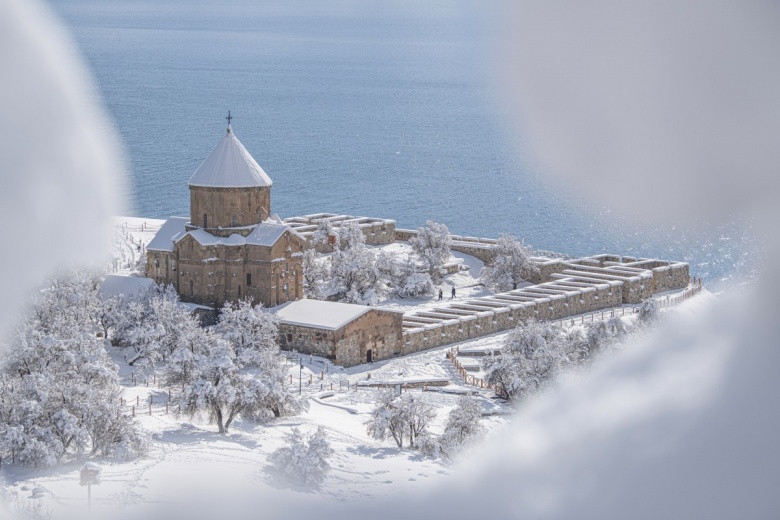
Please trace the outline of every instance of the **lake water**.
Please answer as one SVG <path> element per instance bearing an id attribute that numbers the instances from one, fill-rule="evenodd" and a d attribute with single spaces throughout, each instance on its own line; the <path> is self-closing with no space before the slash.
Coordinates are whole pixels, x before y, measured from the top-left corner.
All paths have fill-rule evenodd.
<path id="1" fill-rule="evenodd" d="M 226 112 L 231 109 L 235 133 L 273 180 L 272 209 L 283 217 L 316 212 L 327 212 L 393 218 L 400 227 L 417 227 L 430 218 L 447 224 L 454 233 L 491 237 L 503 232 L 516 234 L 537 248 L 579 255 L 607 252 L 685 260 L 714 287 L 752 278 L 757 245 L 746 226 L 735 223 L 716 230 L 696 231 L 665 227 L 637 229 L 613 217 L 607 209 L 592 207 L 537 176 L 518 150 L 518 137 L 510 132 L 488 66 L 492 16 L 477 2 L 435 0 L 386 2 L 354 0 L 310 1 L 94 0 L 55 0 L 52 4 L 78 42 L 125 144 L 130 160 L 130 195 L 135 215 L 160 218 L 189 214 L 188 178 L 224 134 Z"/>

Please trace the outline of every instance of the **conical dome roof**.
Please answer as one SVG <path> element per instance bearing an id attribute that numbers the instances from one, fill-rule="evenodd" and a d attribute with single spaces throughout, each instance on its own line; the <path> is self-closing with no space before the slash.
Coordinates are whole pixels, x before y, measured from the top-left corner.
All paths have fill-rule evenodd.
<path id="1" fill-rule="evenodd" d="M 188 182 L 190 186 L 226 188 L 259 187 L 272 186 L 272 181 L 237 138 L 229 125 L 226 134 L 214 149 L 193 174 Z"/>

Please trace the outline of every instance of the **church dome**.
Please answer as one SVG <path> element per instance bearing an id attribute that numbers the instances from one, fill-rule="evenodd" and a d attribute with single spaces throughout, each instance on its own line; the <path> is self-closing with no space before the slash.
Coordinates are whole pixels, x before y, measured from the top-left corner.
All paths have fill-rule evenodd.
<path id="1" fill-rule="evenodd" d="M 189 186 L 219 188 L 237 188 L 268 187 L 272 186 L 272 181 L 233 133 L 232 129 L 229 125 L 226 134 L 210 154 L 197 169 L 189 180 Z"/>

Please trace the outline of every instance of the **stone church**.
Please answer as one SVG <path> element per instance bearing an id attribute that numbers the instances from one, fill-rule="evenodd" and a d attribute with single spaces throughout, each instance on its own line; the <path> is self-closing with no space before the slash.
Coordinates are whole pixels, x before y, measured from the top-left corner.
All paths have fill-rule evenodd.
<path id="1" fill-rule="evenodd" d="M 173 284 L 183 301 L 219 308 L 227 301 L 251 298 L 254 303 L 270 307 L 303 298 L 303 281 L 302 258 L 306 239 L 271 212 L 271 193 L 272 181 L 237 138 L 228 123 L 226 134 L 189 179 L 190 201 L 190 216 L 169 218 L 147 247 L 146 276 L 161 284 Z"/>

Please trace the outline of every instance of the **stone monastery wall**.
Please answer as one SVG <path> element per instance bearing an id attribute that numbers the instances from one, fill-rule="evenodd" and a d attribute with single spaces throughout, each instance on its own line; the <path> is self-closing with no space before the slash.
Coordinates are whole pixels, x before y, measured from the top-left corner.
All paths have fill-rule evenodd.
<path id="1" fill-rule="evenodd" d="M 318 223 L 322 220 L 328 220 L 335 230 L 348 222 L 357 222 L 366 239 L 366 243 L 370 245 L 382 245 L 391 243 L 397 240 L 394 220 L 333 214 L 329 213 L 319 213 L 284 219 L 284 223 L 290 226 L 306 238 L 311 248 L 310 239 L 318 227 Z M 316 246 L 317 252 L 331 252 L 330 246 L 321 243 Z"/>
<path id="2" fill-rule="evenodd" d="M 547 321 L 565 318 L 574 315 L 621 306 L 622 293 L 619 281 L 588 287 L 567 286 L 568 292 L 545 292 L 547 284 L 538 285 L 538 292 L 523 292 L 519 290 L 452 305 L 445 309 L 438 308 L 428 312 L 417 312 L 412 316 L 404 315 L 403 355 L 430 348 L 467 340 L 511 329 L 528 320 Z M 531 294 L 537 295 L 537 299 L 531 299 Z"/>
<path id="3" fill-rule="evenodd" d="M 399 354 L 404 355 L 426 349 L 472 339 L 511 329 L 528 320 L 546 321 L 562 319 L 580 314 L 640 303 L 658 293 L 687 287 L 690 281 L 689 267 L 687 263 L 604 254 L 577 259 L 552 259 L 544 257 L 532 258 L 540 271 L 531 281 L 534 285 L 508 292 L 461 302 L 455 302 L 430 309 L 409 312 L 402 317 L 403 338 Z M 335 228 L 350 220 L 358 221 L 365 234 L 367 243 L 376 245 L 408 240 L 418 234 L 416 230 L 396 228 L 395 221 L 321 213 L 286 219 L 286 223 L 308 238 L 316 231 L 318 220 L 325 218 L 330 220 Z M 493 259 L 496 240 L 455 235 L 451 235 L 452 241 L 451 249 L 473 256 L 488 264 Z M 363 354 L 355 352 L 357 362 Z"/>
<path id="4" fill-rule="evenodd" d="M 533 259 L 539 269 L 538 275 L 531 280 L 535 285 L 508 292 L 427 310 L 408 313 L 404 316 L 403 354 L 476 338 L 497 332 L 510 330 L 526 320 L 548 321 L 561 319 L 580 314 L 618 307 L 624 304 L 637 304 L 660 292 L 688 287 L 690 279 L 688 263 L 636 258 L 605 254 L 573 260 L 541 258 Z M 474 256 L 487 263 L 493 260 L 495 240 L 453 235 L 451 249 Z M 396 229 L 396 241 L 407 241 L 418 233 L 414 230 Z"/>

